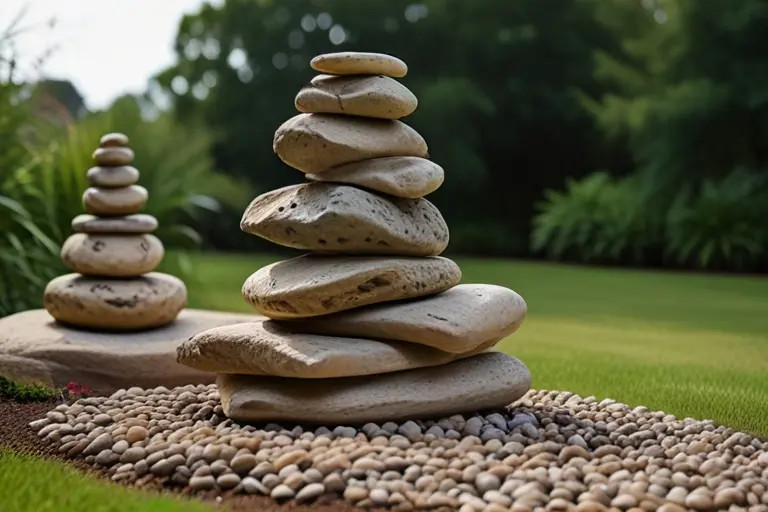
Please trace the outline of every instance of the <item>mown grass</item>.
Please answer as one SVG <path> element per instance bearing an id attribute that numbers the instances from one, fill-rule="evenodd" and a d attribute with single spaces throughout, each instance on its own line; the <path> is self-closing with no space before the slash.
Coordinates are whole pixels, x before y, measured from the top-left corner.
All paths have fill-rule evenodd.
<path id="1" fill-rule="evenodd" d="M 768 436 L 768 278 L 761 276 L 716 275 L 588 267 L 516 261 L 458 258 L 466 282 L 494 283 L 516 289 L 527 301 L 530 313 L 520 331 L 502 342 L 499 347 L 523 360 L 533 373 L 534 387 L 567 390 L 586 395 L 612 398 L 632 404 L 640 404 L 681 416 L 712 419 L 729 426 Z M 191 256 L 197 278 L 189 283 L 191 307 L 238 311 L 252 311 L 239 295 L 242 282 L 251 272 L 276 259 L 273 255 L 199 254 Z"/>
<path id="2" fill-rule="evenodd" d="M 0 448 L 0 510 L 11 512 L 195 512 L 212 511 L 212 509 L 199 502 L 134 490 L 127 487 L 96 479 L 62 463 L 7 451 Z"/>

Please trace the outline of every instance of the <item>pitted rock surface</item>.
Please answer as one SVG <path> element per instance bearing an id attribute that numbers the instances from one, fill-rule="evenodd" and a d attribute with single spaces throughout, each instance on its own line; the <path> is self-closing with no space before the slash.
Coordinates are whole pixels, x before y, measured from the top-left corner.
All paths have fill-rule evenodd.
<path id="1" fill-rule="evenodd" d="M 263 314 L 275 319 L 308 317 L 332 313 L 375 303 L 424 296 L 438 293 L 458 284 L 461 278 L 461 271 L 453 261 L 440 257 L 417 258 L 399 257 L 334 257 L 305 255 L 290 260 L 280 261 L 259 269 L 246 280 L 242 290 L 244 298 Z"/>
<path id="2" fill-rule="evenodd" d="M 310 63 L 311 67 L 319 72 L 338 75 L 384 75 L 394 77 L 402 77 L 406 75 L 408 69 L 406 63 L 396 57 L 381 53 L 359 52 L 338 52 L 319 55 L 313 58 Z"/>
<path id="3" fill-rule="evenodd" d="M 97 329 L 116 330 L 137 330 L 160 326 L 171 322 L 186 303 L 187 293 L 184 283 L 176 277 L 167 274 L 152 272 L 147 274 L 129 279 L 121 278 L 89 277 L 76 274 L 67 274 L 56 278 L 49 282 L 44 293 L 44 304 L 49 313 L 57 320 L 64 323 Z"/>
<path id="4" fill-rule="evenodd" d="M 158 238 L 150 234 L 109 234 L 77 233 L 67 238 L 62 247 L 61 254 L 62 262 L 72 271 L 91 276 L 132 277 L 153 271 L 160 263 L 164 255 L 164 247 Z"/>
<path id="5" fill-rule="evenodd" d="M 407 199 L 385 198 L 354 187 L 323 183 L 310 183 L 289 186 L 263 194 L 255 199 L 246 210 L 241 221 L 241 228 L 245 231 L 284 246 L 307 250 L 353 254 L 365 253 L 422 256 L 439 255 L 448 244 L 449 235 L 447 226 L 438 209 L 426 199 Z"/>

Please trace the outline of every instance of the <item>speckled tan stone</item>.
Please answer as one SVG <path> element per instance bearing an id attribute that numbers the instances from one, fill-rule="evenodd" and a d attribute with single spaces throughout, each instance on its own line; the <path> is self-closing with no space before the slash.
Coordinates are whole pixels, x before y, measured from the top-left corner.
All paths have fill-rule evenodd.
<path id="1" fill-rule="evenodd" d="M 335 76 L 325 75 L 320 79 L 316 79 L 300 90 L 295 99 L 295 106 L 299 111 L 307 113 L 321 113 L 340 114 L 387 119 L 398 119 L 409 115 L 414 112 L 418 104 L 417 99 L 410 90 L 394 79 L 384 76 Z"/>
<path id="2" fill-rule="evenodd" d="M 160 263 L 164 255 L 164 246 L 158 238 L 150 234 L 126 234 L 76 233 L 67 238 L 61 249 L 61 260 L 72 271 L 87 275 L 118 277 L 128 277 L 137 276 L 154 270 Z"/>
<path id="3" fill-rule="evenodd" d="M 97 148 L 92 155 L 96 164 L 100 166 L 121 166 L 131 164 L 134 158 L 134 153 L 130 148 L 119 146 L 109 146 Z"/>
<path id="4" fill-rule="evenodd" d="M 154 272 L 130 279 L 120 278 L 90 277 L 74 274 L 67 274 L 56 278 L 49 282 L 44 293 L 44 304 L 49 313 L 58 321 L 83 327 L 118 330 L 135 330 L 159 326 L 171 322 L 186 303 L 187 293 L 183 282 L 176 277 L 166 274 Z"/>
<path id="5" fill-rule="evenodd" d="M 89 187 L 83 194 L 83 205 L 87 212 L 95 215 L 104 216 L 108 216 L 127 215 L 135 213 L 142 209 L 148 198 L 148 192 L 144 187 L 137 185 L 132 185 L 127 187 L 115 188 Z"/>
<path id="6" fill-rule="evenodd" d="M 438 417 L 473 411 L 503 407 L 523 396 L 530 387 L 530 373 L 523 363 L 511 356 L 496 352 L 480 354 L 443 365 L 371 376 L 315 380 L 241 375 L 219 375 L 217 382 L 225 415 L 237 421 L 291 421 L 330 424 L 354 424 L 416 418 Z"/>
<path id="7" fill-rule="evenodd" d="M 394 156 L 360 161 L 332 168 L 319 174 L 306 174 L 307 179 L 318 181 L 348 183 L 393 196 L 412 199 L 422 197 L 436 190 L 443 183 L 444 173 L 443 168 L 431 161 L 423 158 Z"/>
<path id="8" fill-rule="evenodd" d="M 420 345 L 395 341 L 379 341 L 370 339 L 324 336 L 290 332 L 290 324 L 285 326 L 273 321 L 245 323 L 215 328 L 199 333 L 179 346 L 177 362 L 201 370 L 219 373 L 232 373 L 318 379 L 379 374 L 447 363 L 460 357 L 468 357 L 469 353 L 461 354 L 449 353 Z"/>
<path id="9" fill-rule="evenodd" d="M 313 58 L 310 63 L 311 67 L 319 72 L 338 75 L 385 75 L 393 77 L 404 77 L 407 73 L 407 65 L 401 59 L 387 54 L 366 52 L 339 52 L 319 55 Z"/>
<path id="10" fill-rule="evenodd" d="M 138 182 L 140 175 L 139 171 L 135 168 L 131 166 L 97 166 L 88 170 L 87 174 L 87 178 L 90 184 L 94 186 L 111 188 L 118 187 L 123 187 L 132 185 Z"/>
<path id="11" fill-rule="evenodd" d="M 263 194 L 255 199 L 246 210 L 241 221 L 241 229 L 281 245 L 305 250 L 354 254 L 383 254 L 429 256 L 440 254 L 448 244 L 449 234 L 447 226 L 438 209 L 426 199 L 409 199 L 387 198 L 351 186 L 322 183 L 307 183 L 286 187 Z"/>
<path id="12" fill-rule="evenodd" d="M 458 284 L 462 275 L 459 267 L 451 260 L 440 257 L 417 258 L 399 257 L 336 257 L 305 255 L 293 259 L 274 263 L 258 270 L 247 279 L 242 290 L 244 298 L 265 315 L 272 318 L 298 318 L 327 314 L 375 303 L 416 297 L 438 293 Z"/>
<path id="13" fill-rule="evenodd" d="M 158 221 L 154 216 L 146 214 L 134 214 L 125 216 L 111 217 L 99 217 L 88 214 L 80 214 L 72 220 L 72 228 L 74 232 L 95 233 L 149 233 L 158 228 Z"/>
<path id="14" fill-rule="evenodd" d="M 290 330 L 317 334 L 398 340 L 430 346 L 450 353 L 464 353 L 481 347 L 488 347 L 516 331 L 522 323 L 526 314 L 526 304 L 522 297 L 508 288 L 487 284 L 461 284 L 436 295 L 412 300 L 378 304 L 335 314 L 288 322 L 286 328 Z"/>
<path id="15" fill-rule="evenodd" d="M 100 147 L 105 147 L 126 146 L 129 142 L 129 138 L 124 134 L 115 132 L 106 134 L 99 139 Z"/>
<path id="16" fill-rule="evenodd" d="M 413 129 L 400 121 L 364 118 L 326 114 L 300 114 L 283 123 L 275 133 L 273 148 L 276 154 L 287 164 L 306 173 L 321 173 L 333 167 L 356 161 L 389 156 L 427 156 L 427 145 L 423 138 Z"/>

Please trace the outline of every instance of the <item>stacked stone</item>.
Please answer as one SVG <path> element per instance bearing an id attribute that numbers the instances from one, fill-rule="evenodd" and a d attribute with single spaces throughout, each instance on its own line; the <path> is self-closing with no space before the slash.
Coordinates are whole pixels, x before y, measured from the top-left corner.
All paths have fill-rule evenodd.
<path id="1" fill-rule="evenodd" d="M 285 163 L 303 172 L 311 182 L 286 187 L 257 196 L 244 213 L 241 229 L 284 246 L 311 252 L 296 258 L 268 265 L 249 276 L 242 289 L 245 299 L 271 320 L 214 328 L 196 335 L 178 348 L 178 361 L 197 369 L 220 373 L 218 381 L 224 413 L 236 420 L 287 420 L 309 422 L 360 422 L 435 416 L 505 406 L 522 396 L 530 387 L 530 373 L 514 356 L 485 351 L 516 330 L 526 314 L 525 301 L 512 290 L 488 284 L 460 285 L 461 271 L 453 261 L 439 256 L 448 245 L 448 228 L 438 209 L 423 197 L 439 187 L 443 180 L 443 168 L 427 159 L 427 146 L 421 135 L 398 119 L 414 112 L 418 99 L 394 78 L 406 75 L 407 65 L 397 58 L 382 54 L 349 52 L 317 56 L 310 65 L 322 73 L 298 93 L 295 106 L 302 113 L 285 122 L 275 133 L 273 149 Z"/>
<path id="2" fill-rule="evenodd" d="M 130 165 L 135 157 L 128 145 L 128 137 L 119 133 L 110 133 L 101 138 L 99 148 L 92 154 L 96 165 L 87 172 L 87 179 L 92 186 L 83 193 L 83 205 L 88 214 L 76 216 L 71 223 L 74 233 L 64 243 L 61 252 L 62 262 L 75 273 L 54 278 L 47 286 L 44 295 L 44 306 L 57 321 L 81 327 L 100 329 L 133 330 L 160 326 L 172 322 L 186 303 L 187 293 L 184 283 L 174 276 L 153 272 L 164 256 L 164 247 L 160 240 L 151 234 L 159 225 L 153 216 L 139 213 L 148 199 L 148 191 L 138 184 L 139 171 Z"/>

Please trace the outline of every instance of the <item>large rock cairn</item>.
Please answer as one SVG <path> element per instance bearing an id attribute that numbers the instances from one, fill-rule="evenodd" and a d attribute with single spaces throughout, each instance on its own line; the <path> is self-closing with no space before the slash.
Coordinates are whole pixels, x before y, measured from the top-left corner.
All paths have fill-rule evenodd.
<path id="1" fill-rule="evenodd" d="M 139 178 L 139 171 L 130 165 L 135 157 L 128 145 L 128 139 L 124 134 L 112 133 L 101 137 L 99 148 L 92 154 L 96 165 L 87 172 L 87 179 L 92 186 L 83 193 L 83 204 L 88 214 L 75 217 L 72 222 L 74 233 L 64 243 L 61 252 L 62 262 L 75 273 L 57 277 L 48 284 L 44 293 L 44 307 L 58 321 L 83 328 L 118 330 L 135 330 L 156 327 L 172 322 L 186 303 L 187 294 L 184 282 L 171 275 L 152 272 L 160 263 L 164 255 L 164 248 L 160 240 L 151 234 L 159 225 L 153 216 L 139 213 L 149 197 L 145 188 L 136 184 Z"/>
<path id="2" fill-rule="evenodd" d="M 311 253 L 263 267 L 247 279 L 242 290 L 245 299 L 272 320 L 214 328 L 194 336 L 178 348 L 178 361 L 197 369 L 220 373 L 218 381 L 224 413 L 233 419 L 347 423 L 435 416 L 505 406 L 522 396 L 530 387 L 530 373 L 515 357 L 486 350 L 517 329 L 525 316 L 526 304 L 514 291 L 494 285 L 459 285 L 461 271 L 453 261 L 439 256 L 449 243 L 448 227 L 437 208 L 424 197 L 443 182 L 443 168 L 427 159 L 427 144 L 417 132 L 397 119 L 411 114 L 417 106 L 416 96 L 392 77 L 403 77 L 408 70 L 404 62 L 390 55 L 350 52 L 317 56 L 310 65 L 321 73 L 296 96 L 296 108 L 303 113 L 288 120 L 276 131 L 273 149 L 284 162 L 301 171 L 312 181 L 268 192 L 254 199 L 243 215 L 241 229 L 279 244 Z"/>

